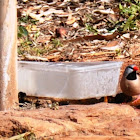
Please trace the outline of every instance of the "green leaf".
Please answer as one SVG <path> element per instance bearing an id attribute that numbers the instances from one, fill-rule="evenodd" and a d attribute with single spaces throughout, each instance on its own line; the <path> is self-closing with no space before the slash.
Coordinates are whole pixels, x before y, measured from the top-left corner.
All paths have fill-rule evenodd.
<path id="1" fill-rule="evenodd" d="M 22 35 L 27 37 L 28 36 L 28 32 L 24 26 L 20 25 L 18 29 L 19 29 L 19 33 L 22 34 Z"/>
<path id="2" fill-rule="evenodd" d="M 135 15 L 131 15 L 128 19 L 128 21 L 132 21 L 134 19 Z"/>
<path id="3" fill-rule="evenodd" d="M 125 23 L 123 31 L 125 31 L 131 29 L 131 23 L 133 26 L 133 20 L 135 16 L 136 15 L 131 15 L 126 22 L 126 25 Z"/>
<path id="4" fill-rule="evenodd" d="M 18 38 L 21 38 L 22 36 L 22 34 L 20 33 L 18 33 Z"/>
<path id="5" fill-rule="evenodd" d="M 119 9 L 122 10 L 123 10 L 123 5 L 122 7 L 121 3 L 119 3 Z"/>

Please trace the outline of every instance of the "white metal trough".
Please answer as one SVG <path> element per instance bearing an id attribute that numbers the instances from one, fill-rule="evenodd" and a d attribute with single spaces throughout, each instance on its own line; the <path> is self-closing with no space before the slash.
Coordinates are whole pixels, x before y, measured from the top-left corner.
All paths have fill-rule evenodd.
<path id="1" fill-rule="evenodd" d="M 122 62 L 105 61 L 103 62 L 80 62 L 66 63 L 44 62 L 31 62 L 19 61 L 18 64 L 18 91 L 26 93 L 29 96 L 48 97 L 53 98 L 66 99 L 70 99 L 74 100 L 79 99 L 98 98 L 106 96 L 115 96 L 117 92 L 117 88 L 119 79 L 120 69 Z"/>

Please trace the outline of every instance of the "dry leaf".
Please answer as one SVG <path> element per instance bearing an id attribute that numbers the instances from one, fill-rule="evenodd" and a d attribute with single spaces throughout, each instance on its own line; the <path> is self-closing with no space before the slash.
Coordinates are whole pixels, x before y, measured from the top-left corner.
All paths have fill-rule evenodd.
<path id="1" fill-rule="evenodd" d="M 129 45 L 129 53 L 131 56 L 131 58 L 134 58 L 138 55 L 140 55 L 140 43 L 137 43 Z"/>
<path id="2" fill-rule="evenodd" d="M 113 52 L 100 52 L 93 54 L 97 56 L 99 55 L 112 54 L 116 54 Z"/>
<path id="3" fill-rule="evenodd" d="M 54 61 L 58 61 L 62 58 L 61 55 L 51 55 L 47 56 L 47 59 L 50 60 Z"/>
<path id="4" fill-rule="evenodd" d="M 29 0 L 22 0 L 23 2 L 27 2 Z"/>
<path id="5" fill-rule="evenodd" d="M 25 58 L 19 58 L 20 60 L 33 61 L 48 61 L 48 58 L 35 56 L 26 55 L 26 56 L 23 57 Z"/>
<path id="6" fill-rule="evenodd" d="M 40 23 L 42 23 L 46 20 L 40 16 L 42 16 L 42 14 L 39 14 L 29 13 L 29 16 L 34 19 L 39 20 Z"/>
<path id="7" fill-rule="evenodd" d="M 79 53 L 83 56 L 89 56 L 87 57 L 92 56 L 99 56 L 113 54 L 114 56 L 115 52 L 96 52 L 94 51 L 90 53 Z"/>
<path id="8" fill-rule="evenodd" d="M 115 22 L 118 21 L 118 18 L 116 14 L 108 14 L 108 16 L 111 20 Z"/>
<path id="9" fill-rule="evenodd" d="M 29 136 L 33 133 L 29 132 L 25 132 L 25 133 L 14 136 L 10 138 L 7 138 L 7 140 L 14 140 L 25 139 L 29 137 L 27 136 Z M 29 139 L 30 139 L 31 138 L 29 138 Z"/>
<path id="10" fill-rule="evenodd" d="M 62 37 L 66 36 L 67 32 L 67 30 L 65 28 L 61 27 L 62 28 L 57 28 L 55 32 L 56 32 L 56 37 Z"/>
<path id="11" fill-rule="evenodd" d="M 34 13 L 35 14 L 37 10 L 41 8 L 41 5 L 37 6 L 31 6 L 27 9 L 23 10 L 25 9 L 22 10 L 23 15 L 29 15 L 30 13 Z"/>
<path id="12" fill-rule="evenodd" d="M 97 52 L 93 51 L 92 52 L 84 53 L 80 53 L 80 55 L 85 56 L 92 56 Z"/>
<path id="13" fill-rule="evenodd" d="M 119 59 L 123 59 L 127 57 L 123 55 L 122 55 L 118 55 L 114 58 Z"/>
<path id="14" fill-rule="evenodd" d="M 73 25 L 74 28 L 78 28 L 79 26 L 79 25 L 76 21 Z"/>
<path id="15" fill-rule="evenodd" d="M 104 3 L 104 2 L 109 3 L 116 1 L 114 0 L 99 0 Z"/>
<path id="16" fill-rule="evenodd" d="M 61 14 L 59 15 L 64 14 L 66 13 L 62 10 L 57 10 L 53 8 L 50 8 L 50 9 L 42 13 L 44 16 L 49 16 L 51 14 L 56 14 L 58 15 Z"/>
<path id="17" fill-rule="evenodd" d="M 62 40 L 62 43 L 65 44 L 70 42 L 74 43 L 75 42 L 79 42 L 85 40 L 83 41 L 88 40 L 96 40 L 94 39 L 103 40 L 107 40 L 108 41 L 113 39 L 117 37 L 116 36 L 120 35 L 120 33 L 116 32 L 114 32 L 114 33 L 110 35 L 105 35 L 107 36 L 103 35 L 99 35 L 101 34 L 96 35 L 92 35 L 81 37 L 79 37 L 75 39 L 66 40 Z"/>
<path id="18" fill-rule="evenodd" d="M 52 35 L 48 35 L 46 36 L 40 36 L 37 38 L 37 42 L 42 43 L 46 43 L 50 42 L 51 36 Z"/>
<path id="19" fill-rule="evenodd" d="M 64 0 L 62 4 L 59 5 L 59 7 L 63 7 L 67 5 L 67 3 L 71 3 L 70 2 L 74 3 L 79 4 L 79 0 Z"/>
<path id="20" fill-rule="evenodd" d="M 130 33 L 125 33 L 127 34 L 123 34 L 122 37 L 126 39 L 129 39 L 130 37 Z"/>
<path id="21" fill-rule="evenodd" d="M 114 11 L 112 9 L 108 9 L 104 10 L 97 9 L 97 10 L 92 11 L 96 13 L 107 14 L 114 14 Z"/>
<path id="22" fill-rule="evenodd" d="M 101 49 L 110 50 L 117 50 L 121 48 L 121 45 L 119 40 L 116 40 L 108 42 L 106 46 L 102 47 L 101 48 Z"/>
<path id="23" fill-rule="evenodd" d="M 67 18 L 66 24 L 69 24 L 67 25 L 73 24 L 76 20 L 77 19 L 70 14 L 68 17 L 68 20 Z"/>

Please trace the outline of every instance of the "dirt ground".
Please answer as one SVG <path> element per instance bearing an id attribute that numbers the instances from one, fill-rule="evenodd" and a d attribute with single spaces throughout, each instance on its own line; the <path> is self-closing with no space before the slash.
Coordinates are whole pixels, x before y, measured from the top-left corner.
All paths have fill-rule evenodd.
<path id="1" fill-rule="evenodd" d="M 120 79 L 126 66 L 130 64 L 136 64 L 140 69 L 140 30 L 137 30 L 121 32 L 114 32 L 108 35 L 108 33 L 112 28 L 112 32 L 117 26 L 117 30 L 120 31 L 118 27 L 122 25 L 122 22 L 126 23 L 127 17 L 118 14 L 119 0 L 112 0 L 107 3 L 100 0 L 91 1 L 85 0 L 46 0 L 48 1 L 40 0 L 18 0 L 18 60 L 54 62 L 77 62 L 110 61 L 122 61 L 124 62 L 120 72 Z M 109 103 L 103 103 L 104 99 L 103 98 L 99 100 L 92 99 L 81 101 L 62 102 L 58 103 L 50 100 L 44 100 L 30 101 L 30 98 L 26 97 L 19 98 L 20 102 L 20 107 L 21 108 L 9 111 L 0 111 L 0 139 L 11 140 L 94 140 L 140 140 L 140 111 L 139 107 L 129 106 L 131 105 L 122 104 L 127 96 L 122 95 L 118 84 L 118 95 L 114 98 L 109 96 Z M 137 26 L 140 26 L 140 25 L 137 21 Z M 131 97 L 128 101 L 132 101 Z"/>
<path id="2" fill-rule="evenodd" d="M 26 140 L 67 140 L 91 140 L 95 139 L 100 140 L 130 140 L 140 140 L 140 112 L 139 107 L 134 107 L 129 105 L 114 103 L 103 103 L 103 100 L 100 100 L 100 102 L 96 103 L 90 99 L 91 100 L 73 102 L 68 105 L 59 106 L 57 105 L 52 107 L 44 106 L 37 109 L 32 107 L 30 109 L 26 108 L 18 109 L 11 111 L 0 111 L 0 135 L 1 139 L 11 140 L 20 139 L 22 138 Z M 131 64 L 137 64 L 140 68 L 140 61 L 136 60 L 126 60 L 123 65 L 121 70 L 121 74 L 126 65 Z M 118 90 L 119 92 L 119 87 Z"/>
<path id="3" fill-rule="evenodd" d="M 0 112 L 0 135 L 2 138 L 7 140 L 10 136 L 12 140 L 18 138 L 18 139 L 22 137 L 26 139 L 33 140 L 35 139 L 40 140 L 68 140 L 72 139 L 73 140 L 77 139 L 80 140 L 80 139 L 85 140 L 85 139 L 89 140 L 93 139 L 102 140 L 111 140 L 109 139 L 118 140 L 136 140 L 140 139 L 140 133 L 139 135 L 140 127 L 140 120 L 139 116 L 140 114 L 140 110 L 132 107 L 128 105 L 113 104 L 104 103 L 100 103 L 93 105 L 74 105 L 60 106 L 58 110 L 54 110 L 47 108 L 19 111 L 10 111 Z M 14 135 L 18 135 L 15 137 L 11 137 L 16 136 Z"/>

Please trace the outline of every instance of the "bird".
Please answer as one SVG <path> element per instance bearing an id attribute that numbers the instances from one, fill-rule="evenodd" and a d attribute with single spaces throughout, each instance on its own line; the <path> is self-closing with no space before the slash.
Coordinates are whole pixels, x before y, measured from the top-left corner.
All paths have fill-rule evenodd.
<path id="1" fill-rule="evenodd" d="M 137 73 L 137 72 L 139 68 L 135 65 L 129 65 L 126 67 L 121 80 L 120 82 L 120 86 L 122 90 L 123 93 L 129 96 L 137 96 L 136 100 L 132 101 L 131 104 L 132 105 L 139 104 L 140 106 L 140 78 L 138 74 Z"/>

